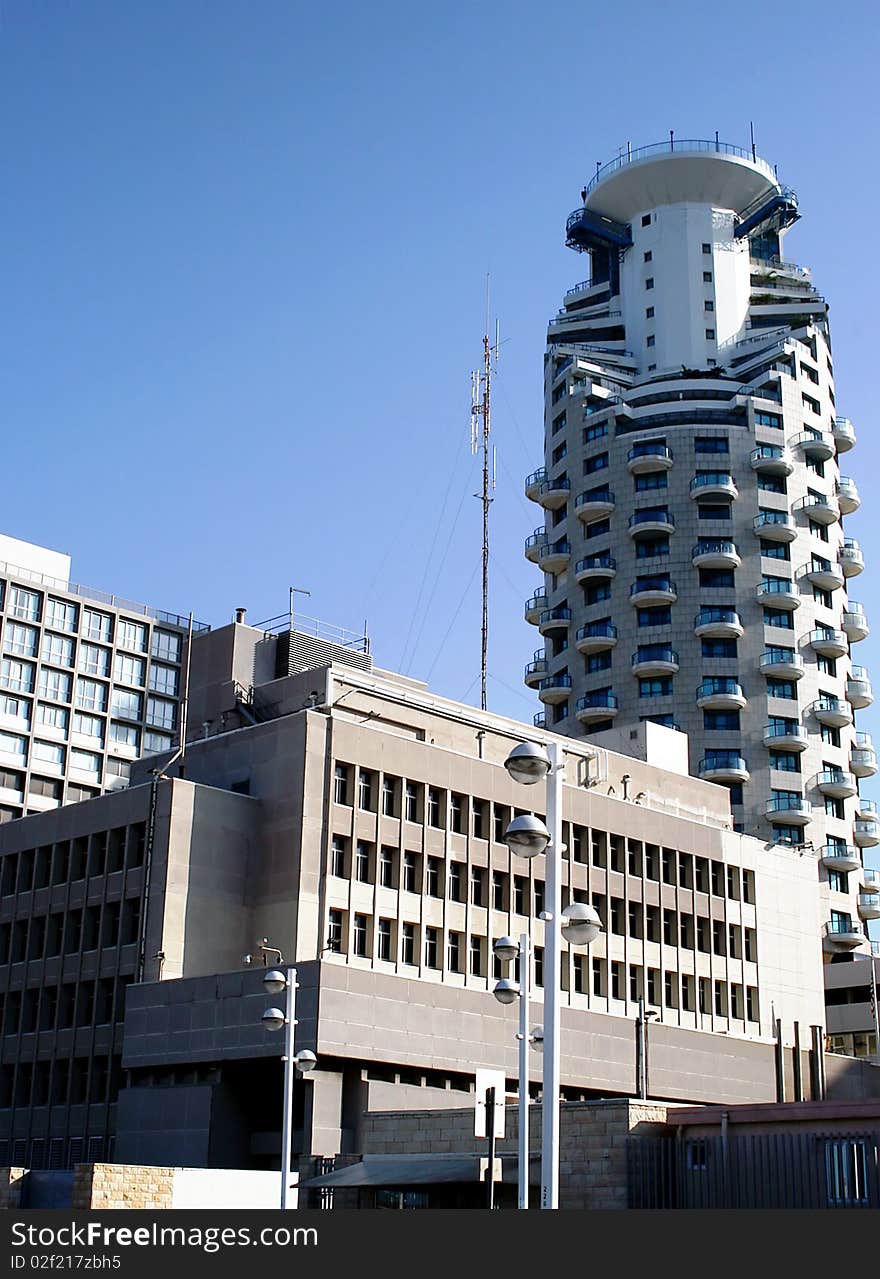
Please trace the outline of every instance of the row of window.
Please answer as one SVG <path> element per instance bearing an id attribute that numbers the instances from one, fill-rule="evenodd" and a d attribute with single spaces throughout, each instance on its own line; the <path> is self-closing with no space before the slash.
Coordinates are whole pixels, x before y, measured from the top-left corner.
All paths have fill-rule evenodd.
<path id="1" fill-rule="evenodd" d="M 79 624 L 79 608 L 77 604 L 14 585 L 8 585 L 0 579 L 0 609 L 6 599 L 6 611 L 9 618 L 33 622 L 42 622 L 47 628 L 72 634 L 82 633 L 83 638 L 109 644 L 114 642 L 114 630 L 116 646 L 137 653 L 149 653 L 155 658 L 180 663 L 182 639 L 180 634 L 156 628 L 152 630 L 145 624 L 121 617 L 117 617 L 83 606 L 81 633 Z"/>
<path id="2" fill-rule="evenodd" d="M 30 760 L 32 769 L 56 772 L 65 770 L 66 763 L 72 769 L 95 774 L 100 774 L 104 765 L 103 755 L 73 747 L 66 747 L 57 743 L 35 739 L 30 742 Z M 0 730 L 0 752 L 10 756 L 16 756 L 22 769 L 26 768 L 28 757 L 28 738 L 20 737 Z M 105 762 L 108 775 L 126 778 L 130 777 L 130 761 L 109 756 Z"/>
<path id="3" fill-rule="evenodd" d="M 111 650 L 89 643 L 80 643 L 78 655 L 75 663 L 75 643 L 73 639 L 47 632 L 42 634 L 35 628 L 22 623 L 6 623 L 3 639 L 3 651 L 17 657 L 40 659 L 44 663 L 56 666 L 72 668 L 75 664 L 81 673 L 110 678 L 112 658 L 112 678 L 118 683 L 143 688 L 147 680 L 147 659 L 117 652 L 114 658 Z M 171 696 L 177 696 L 179 673 L 176 667 L 166 666 L 154 661 L 149 666 L 149 689 Z"/>
<path id="4" fill-rule="evenodd" d="M 120 1056 L 98 1056 L 92 1057 L 59 1058 L 52 1061 L 20 1062 L 15 1066 L 8 1065 L 0 1066 L 0 1108 L 14 1107 L 19 1110 L 30 1106 L 95 1104 L 115 1102 L 124 1080 Z"/>
<path id="5" fill-rule="evenodd" d="M 0 1024 L 3 1036 L 14 1036 L 47 1031 L 72 1029 L 121 1023 L 124 1018 L 126 991 L 133 978 L 130 974 L 56 985 L 50 984 L 9 991 L 0 996 Z"/>
<path id="6" fill-rule="evenodd" d="M 135 944 L 138 938 L 141 906 L 140 898 L 128 898 L 95 905 L 0 923 L 0 966 Z"/>
<path id="7" fill-rule="evenodd" d="M 21 731 L 29 733 L 33 724 L 61 732 L 66 736 L 71 725 L 74 733 L 93 738 L 103 746 L 106 741 L 135 749 L 140 753 L 143 740 L 143 754 L 158 753 L 169 749 L 172 744 L 171 736 L 148 729 L 144 731 L 133 723 L 124 723 L 113 720 L 107 722 L 104 718 L 74 709 L 72 722 L 69 710 L 65 707 L 41 702 L 36 702 L 36 720 L 33 719 L 34 703 L 25 697 L 0 692 L 0 716 L 5 722 L 20 721 Z"/>
<path id="8" fill-rule="evenodd" d="M 143 822 L 127 827 L 119 827 L 90 836 L 79 836 L 74 839 L 6 855 L 0 859 L 0 896 L 8 896 L 91 878 L 101 878 L 125 869 L 133 869 L 143 864 L 145 848 L 146 827 Z"/>
<path id="9" fill-rule="evenodd" d="M 72 674 L 41 666 L 37 677 L 37 667 L 18 659 L 4 658 L 0 662 L 0 690 L 31 695 L 36 692 L 40 697 L 59 703 L 73 703 L 78 708 L 99 713 L 109 712 L 116 717 L 141 721 L 144 717 L 144 694 L 110 685 L 78 675 L 74 686 Z M 146 698 L 146 720 L 149 725 L 171 731 L 175 728 L 177 703 L 149 694 Z"/>

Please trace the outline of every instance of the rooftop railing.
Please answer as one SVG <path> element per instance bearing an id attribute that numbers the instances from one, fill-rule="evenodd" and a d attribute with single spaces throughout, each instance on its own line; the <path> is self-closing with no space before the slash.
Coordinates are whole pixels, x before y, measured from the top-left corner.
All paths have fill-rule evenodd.
<path id="1" fill-rule="evenodd" d="M 753 164 L 773 182 L 777 181 L 774 171 L 769 163 L 754 155 L 750 150 L 731 144 L 702 139 L 687 139 L 677 140 L 671 137 L 670 140 L 633 149 L 629 148 L 615 159 L 600 167 L 584 189 L 587 196 L 605 178 L 614 172 L 638 161 L 660 154 L 680 152 L 684 153 L 691 152 L 713 153 L 729 155 L 746 160 Z"/>

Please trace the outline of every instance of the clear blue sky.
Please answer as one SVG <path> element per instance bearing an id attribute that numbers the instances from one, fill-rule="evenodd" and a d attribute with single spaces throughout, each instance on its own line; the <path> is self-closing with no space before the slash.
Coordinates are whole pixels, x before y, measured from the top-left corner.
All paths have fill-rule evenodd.
<path id="1" fill-rule="evenodd" d="M 480 359 L 486 271 L 506 343 L 496 384 L 494 438 L 499 454 L 491 594 L 490 707 L 529 720 L 537 704 L 520 679 L 538 636 L 522 619 L 522 603 L 539 582 L 521 547 L 541 515 L 522 495 L 523 476 L 541 463 L 542 361 L 546 321 L 588 265 L 564 247 L 563 225 L 596 161 L 675 133 L 746 143 L 754 119 L 759 150 L 799 193 L 803 218 L 787 241 L 788 255 L 813 267 L 816 284 L 831 300 L 839 410 L 855 420 L 860 447 L 845 460 L 867 499 L 848 529 L 865 544 L 869 568 L 856 589 L 880 635 L 880 529 L 869 513 L 880 456 L 876 438 L 877 177 L 876 84 L 880 54 L 874 5 L 806 2 L 780 10 L 749 0 L 725 11 L 703 4 L 448 3 L 429 7 L 394 1 L 319 5 L 273 0 L 0 0 L 0 128 L 2 140 L 0 396 L 4 481 L 0 531 L 72 552 L 75 579 L 221 624 L 242 604 L 253 621 L 285 610 L 289 583 L 311 589 L 308 612 L 355 629 L 368 617 L 377 663 L 422 677 L 449 696 L 478 700 L 480 515 L 476 461 L 468 453 L 469 371 Z M 858 650 L 870 666 L 876 639 Z"/>

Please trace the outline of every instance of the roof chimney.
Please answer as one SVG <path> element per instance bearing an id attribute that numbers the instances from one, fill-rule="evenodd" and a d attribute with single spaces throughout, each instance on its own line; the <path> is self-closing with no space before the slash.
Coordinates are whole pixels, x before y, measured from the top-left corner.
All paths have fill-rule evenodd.
<path id="1" fill-rule="evenodd" d="M 243 606 L 235 609 L 235 622 L 238 624 L 244 624 L 247 610 Z"/>

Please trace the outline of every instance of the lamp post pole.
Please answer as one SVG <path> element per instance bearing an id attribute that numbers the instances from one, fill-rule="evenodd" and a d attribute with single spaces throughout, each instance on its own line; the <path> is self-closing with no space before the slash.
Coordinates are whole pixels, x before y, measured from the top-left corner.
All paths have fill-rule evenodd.
<path id="1" fill-rule="evenodd" d="M 544 986 L 545 1015 L 544 1020 L 544 1059 L 542 1113 L 542 1209 L 557 1209 L 559 1197 L 559 1157 L 560 1027 L 559 1023 L 561 964 L 561 896 L 562 794 L 563 774 L 562 751 L 557 740 L 547 744 L 550 767 L 547 777 L 547 828 L 551 837 L 545 856 L 545 896 L 546 908 L 545 945 L 546 967 Z"/>
<path id="2" fill-rule="evenodd" d="M 530 983 L 530 944 L 528 934 L 524 933 L 520 938 L 519 956 L 520 960 L 519 1053 L 519 1095 L 518 1162 L 519 1168 L 518 1209 L 529 1209 L 529 1070 L 528 1066 L 529 1032 L 528 1022 Z"/>
<path id="3" fill-rule="evenodd" d="M 288 1197 L 292 1144 L 294 1063 L 295 1015 L 297 980 L 297 973 L 295 967 L 289 967 L 286 973 L 285 1046 L 284 1065 L 284 1103 L 282 1129 L 282 1150 L 280 1207 L 286 1210 Z"/>

